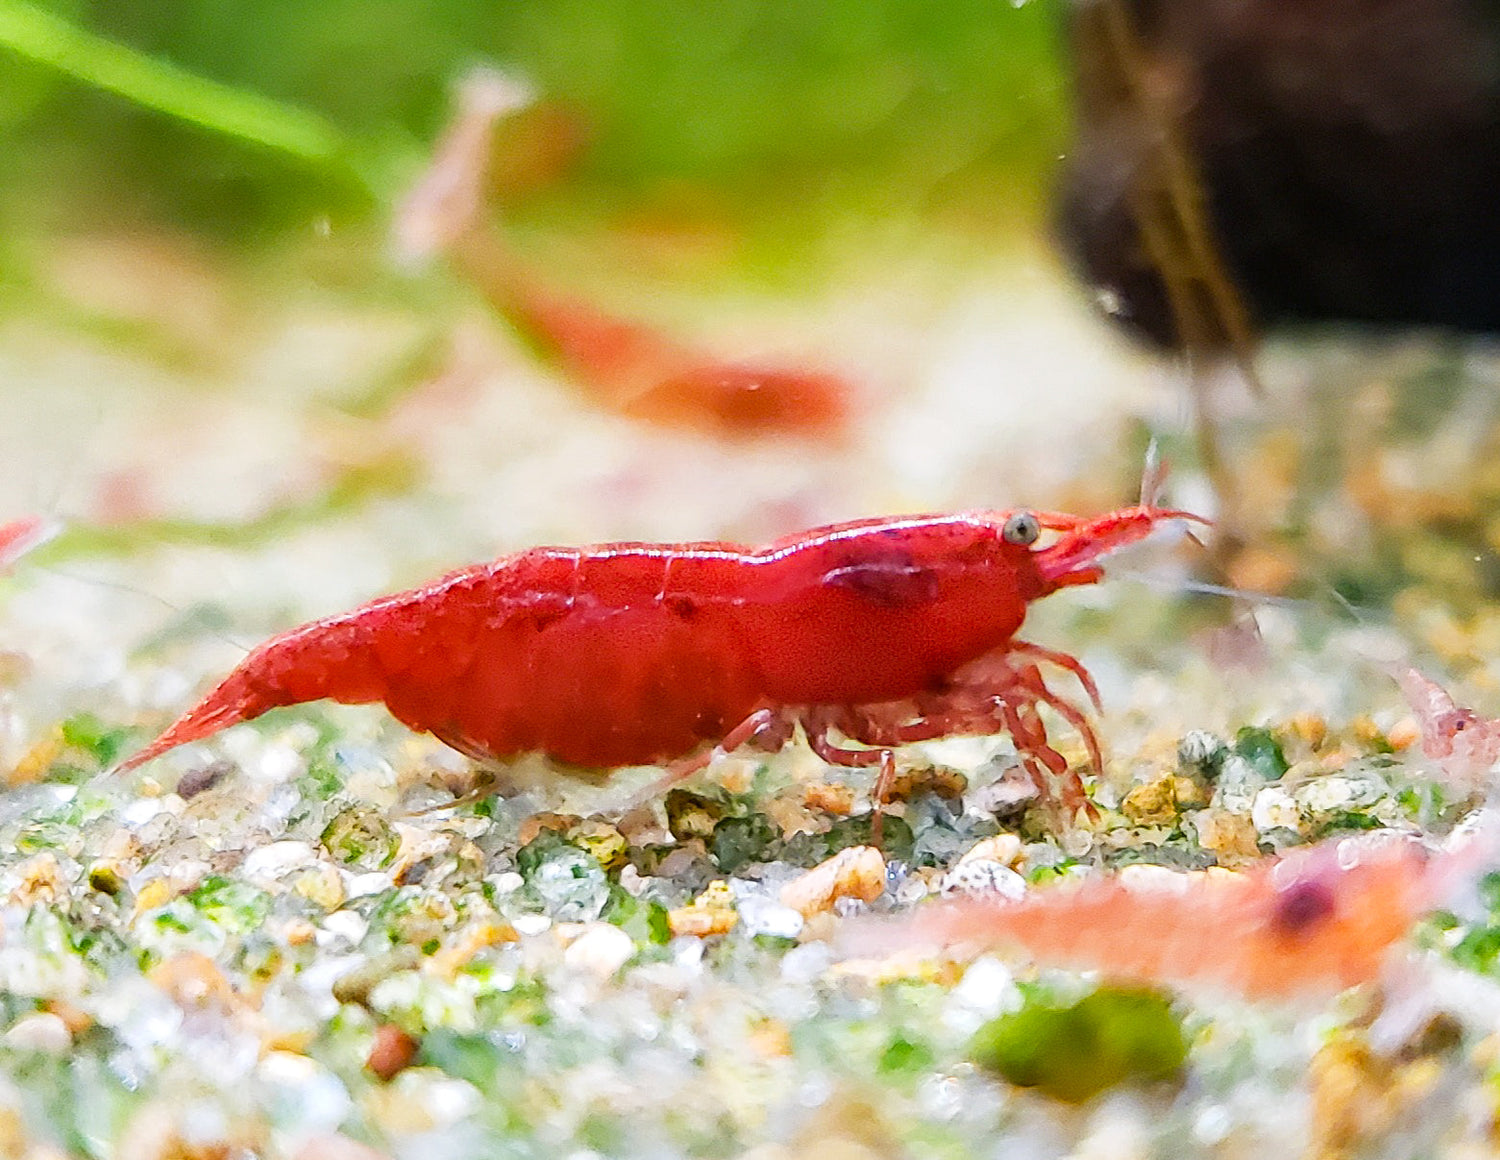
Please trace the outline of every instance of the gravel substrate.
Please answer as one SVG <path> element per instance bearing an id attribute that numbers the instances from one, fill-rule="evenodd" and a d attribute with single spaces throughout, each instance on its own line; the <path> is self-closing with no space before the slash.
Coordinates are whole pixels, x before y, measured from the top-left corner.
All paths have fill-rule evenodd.
<path id="1" fill-rule="evenodd" d="M 85 412 L 91 371 L 114 379 L 91 429 L 59 421 L 25 451 L 33 482 L 9 484 L 14 512 L 54 508 L 76 531 L 16 566 L 0 596 L 0 1155 L 24 1157 L 734 1157 L 1490 1156 L 1500 1107 L 1500 892 L 1468 881 L 1394 949 L 1386 979 L 1338 994 L 1254 1003 L 1212 986 L 1142 992 L 1008 951 L 868 953 L 872 934 L 944 896 L 1017 899 L 1151 866 L 1191 883 L 1250 870 L 1284 849 L 1387 828 L 1440 844 L 1486 794 L 1459 794 L 1427 758 L 1388 666 L 1419 663 L 1483 709 L 1498 685 L 1486 591 L 1489 413 L 1419 433 L 1448 458 L 1422 458 L 1413 435 L 1352 450 L 1311 420 L 1289 442 L 1276 416 L 1297 410 L 1320 365 L 1284 354 L 1270 366 L 1285 395 L 1265 413 L 1229 419 L 1230 450 L 1264 484 L 1251 514 L 1278 531 L 1239 561 L 1239 582 L 1288 591 L 1305 569 L 1330 578 L 1305 600 L 1241 605 L 1181 590 L 1196 549 L 1159 540 L 1115 567 L 1120 578 L 1039 604 L 1026 637 L 1079 655 L 1101 682 L 1108 771 L 1089 780 L 1101 819 L 1060 831 L 1033 800 L 1005 737 L 943 741 L 903 752 L 904 781 L 878 851 L 869 846 L 868 776 L 828 770 L 798 742 L 773 759 L 734 757 L 649 805 L 620 809 L 658 770 L 623 771 L 600 788 L 529 762 L 531 789 L 445 811 L 474 781 L 469 763 L 374 709 L 287 709 L 119 777 L 108 774 L 261 636 L 463 563 L 533 543 L 678 536 L 760 537 L 859 513 L 1030 502 L 1094 512 L 1129 500 L 1133 445 L 1153 430 L 1180 451 L 1180 398 L 1125 355 L 1062 359 L 1055 398 L 1018 403 L 1013 378 L 1089 332 L 1073 308 L 1019 306 L 1055 290 L 977 291 L 923 337 L 877 337 L 849 361 L 887 389 L 848 445 L 816 456 L 795 445 L 723 449 L 589 412 L 485 322 L 460 326 L 446 374 L 373 419 L 340 418 L 338 389 L 311 385 L 329 347 L 395 358 L 414 319 L 299 300 L 203 392 L 136 358 L 97 350 L 26 317 L 7 322 L 6 375 L 65 386 Z M 344 505 L 304 503 L 353 465 L 418 468 Z M 239 526 L 289 506 L 294 514 L 242 539 L 183 530 Z M 1206 508 L 1205 485 L 1183 460 L 1175 499 Z M 840 314 L 845 335 L 877 332 L 875 307 Z M 1369 387 L 1359 435 L 1389 431 Z M 880 375 L 904 342 L 909 390 Z M 1081 762 L 1079 738 L 1054 720 L 1058 748 Z M 1232 929 L 1202 951 L 1233 953 Z M 1482 394 L 1484 372 L 1452 370 Z M 326 352 L 297 371 L 296 349 Z M 112 539 L 77 533 L 113 521 Z M 1402 544 L 1437 545 L 1402 562 Z"/>

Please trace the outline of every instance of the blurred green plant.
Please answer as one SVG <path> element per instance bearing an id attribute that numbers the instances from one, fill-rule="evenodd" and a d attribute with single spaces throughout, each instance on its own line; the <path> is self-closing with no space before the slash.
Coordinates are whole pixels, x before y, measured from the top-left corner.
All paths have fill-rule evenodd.
<path id="1" fill-rule="evenodd" d="M 849 211 L 952 216 L 993 226 L 1030 215 L 1060 146 L 1064 92 L 1056 57 L 1062 0 L 955 0 L 935 6 L 923 0 L 719 0 L 518 0 L 499 6 L 438 0 L 0 0 L 0 149 L 8 154 L 0 196 L 48 212 L 143 214 L 250 242 L 319 217 L 360 218 L 389 198 L 420 160 L 446 115 L 449 84 L 480 60 L 517 70 L 582 117 L 589 149 L 555 204 L 592 214 L 641 207 L 743 217 L 768 203 L 806 207 L 824 217 Z"/>

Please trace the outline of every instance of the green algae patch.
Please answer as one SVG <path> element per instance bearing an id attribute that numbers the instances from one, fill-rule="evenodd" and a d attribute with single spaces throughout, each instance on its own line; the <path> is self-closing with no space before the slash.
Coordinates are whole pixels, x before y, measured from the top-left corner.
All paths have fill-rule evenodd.
<path id="1" fill-rule="evenodd" d="M 1164 996 L 1150 990 L 1102 988 L 1069 1006 L 1059 1006 L 1033 992 L 1020 1010 L 1001 1016 L 978 1030 L 969 1048 L 974 1060 L 1016 1086 L 1036 1088 L 1058 1099 L 1077 1104 L 1123 1082 L 1165 1079 L 1176 1073 L 1186 1060 L 1187 1046 L 1179 1019 Z"/>

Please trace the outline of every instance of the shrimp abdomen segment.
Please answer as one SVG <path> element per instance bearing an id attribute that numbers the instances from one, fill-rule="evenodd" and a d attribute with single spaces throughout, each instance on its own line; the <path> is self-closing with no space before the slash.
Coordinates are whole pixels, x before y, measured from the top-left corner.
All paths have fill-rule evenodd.
<path id="1" fill-rule="evenodd" d="M 447 665 L 425 644 L 415 647 L 402 671 L 388 671 L 387 705 L 406 725 L 433 733 L 471 755 L 501 758 L 537 749 L 563 762 L 596 767 L 643 763 L 680 756 L 703 741 L 720 737 L 755 709 L 761 683 L 742 658 L 737 633 L 712 584 L 684 585 L 687 574 L 705 571 L 702 563 L 644 545 L 611 545 L 586 553 L 529 553 L 498 563 L 483 584 L 453 584 L 443 595 L 454 606 L 434 613 L 463 637 Z"/>

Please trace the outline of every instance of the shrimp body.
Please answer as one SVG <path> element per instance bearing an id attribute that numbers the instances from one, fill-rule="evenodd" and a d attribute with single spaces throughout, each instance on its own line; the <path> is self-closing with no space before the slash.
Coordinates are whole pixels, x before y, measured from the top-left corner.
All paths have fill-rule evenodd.
<path id="1" fill-rule="evenodd" d="M 813 529 L 757 549 L 729 543 L 608 544 L 585 548 L 538 548 L 457 571 L 426 586 L 294 629 L 259 646 L 207 697 L 125 764 L 127 768 L 278 706 L 326 698 L 347 703 L 383 701 L 398 719 L 478 759 L 497 760 L 537 750 L 560 762 L 599 768 L 686 760 L 696 769 L 704 741 L 729 750 L 753 738 L 776 749 L 800 722 L 820 755 L 845 765 L 887 762 L 890 747 L 950 733 L 1009 731 L 1034 777 L 1067 773 L 1067 763 L 1049 746 L 1036 706 L 1048 703 L 1079 729 L 1097 762 L 1098 746 L 1085 715 L 1046 686 L 1036 661 L 1051 661 L 1077 676 L 1094 696 L 1086 671 L 1070 657 L 1015 640 L 1029 603 L 1063 587 L 1097 581 L 1100 554 L 1142 538 L 1166 518 L 1197 518 L 1145 504 L 1089 520 L 1050 513 L 992 512 L 865 520 Z M 1044 547 L 1035 543 L 1042 527 L 1061 533 Z M 850 749 L 829 739 L 834 734 L 872 748 Z"/>
<path id="2" fill-rule="evenodd" d="M 971 900 L 934 906 L 915 916 L 901 932 L 899 941 L 1024 949 L 1040 962 L 1098 971 L 1115 980 L 1134 983 L 1218 985 L 1255 999 L 1327 994 L 1378 978 L 1391 947 L 1493 848 L 1493 834 L 1474 849 L 1430 854 L 1419 843 L 1390 834 L 1322 842 L 1247 872 L 1218 876 L 1162 871 L 1147 882 L 1128 885 L 1118 877 L 1030 891 L 1021 901 Z"/>
<path id="3" fill-rule="evenodd" d="M 497 124 L 528 106 L 535 97 L 523 82 L 480 68 L 459 85 L 457 114 L 436 148 L 432 164 L 402 205 L 395 224 L 398 251 L 411 260 L 444 254 L 502 316 L 529 338 L 543 355 L 602 404 L 635 418 L 663 425 L 696 428 L 730 439 L 775 435 L 838 437 L 850 423 L 854 392 L 844 379 L 827 371 L 720 359 L 678 342 L 647 324 L 616 317 L 578 296 L 554 292 L 548 278 L 529 268 L 485 215 Z"/>

